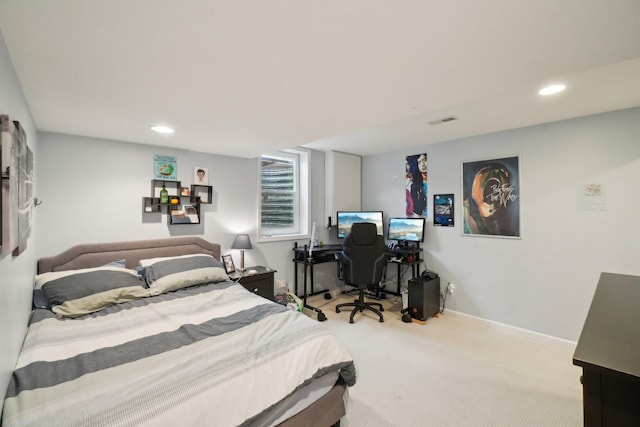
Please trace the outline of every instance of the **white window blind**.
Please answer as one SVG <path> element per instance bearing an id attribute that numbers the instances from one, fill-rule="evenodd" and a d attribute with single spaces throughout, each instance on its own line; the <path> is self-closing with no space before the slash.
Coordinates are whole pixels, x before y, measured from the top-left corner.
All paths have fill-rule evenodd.
<path id="1" fill-rule="evenodd" d="M 260 237 L 264 240 L 308 234 L 307 220 L 308 212 L 308 152 L 293 150 L 285 150 L 272 155 L 263 155 L 260 160 L 259 171 L 260 189 L 259 198 L 259 219 Z"/>

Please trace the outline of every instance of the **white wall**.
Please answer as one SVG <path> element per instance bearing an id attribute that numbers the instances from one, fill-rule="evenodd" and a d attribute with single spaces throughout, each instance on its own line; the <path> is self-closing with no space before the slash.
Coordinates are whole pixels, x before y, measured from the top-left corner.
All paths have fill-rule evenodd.
<path id="1" fill-rule="evenodd" d="M 455 293 L 447 302 L 448 308 L 495 321 L 575 341 L 579 335 L 601 271 L 640 275 L 639 249 L 640 229 L 637 224 L 640 203 L 635 186 L 640 180 L 640 108 L 615 112 L 425 146 L 417 145 L 412 149 L 366 157 L 363 161 L 363 209 L 384 209 L 386 216 L 404 216 L 404 164 L 406 156 L 426 152 L 428 156 L 428 187 L 429 215 L 424 246 L 428 268 L 441 274 L 443 286 L 450 282 L 456 285 Z M 462 236 L 461 161 L 520 155 L 521 199 L 521 240 Z M 432 194 L 455 193 L 455 228 L 432 227 Z M 589 211 L 581 208 L 578 190 L 587 183 L 600 183 L 605 187 L 606 211 Z"/>
<path id="2" fill-rule="evenodd" d="M 283 279 L 293 285 L 292 242 L 257 243 L 257 160 L 215 155 L 153 146 L 50 133 L 40 133 L 40 155 L 47 161 L 41 163 L 39 169 L 39 196 L 44 202 L 39 208 L 40 217 L 37 252 L 38 257 L 53 255 L 71 246 L 82 243 L 160 238 L 181 235 L 195 235 L 221 244 L 223 253 L 231 253 L 238 265 L 239 251 L 229 249 L 236 233 L 249 233 L 255 249 L 245 251 L 245 266 L 264 265 L 276 269 L 276 280 Z M 201 225 L 167 225 L 167 214 L 142 214 L 142 196 L 150 196 L 154 153 L 177 156 L 178 178 L 185 187 L 193 182 L 193 166 L 206 166 L 209 171 L 209 182 L 213 187 L 213 205 L 202 205 Z M 313 221 L 321 223 L 324 211 L 324 153 L 311 151 Z"/>
<path id="3" fill-rule="evenodd" d="M 39 232 L 35 221 L 38 213 L 36 208 L 34 212 L 34 222 L 32 226 L 32 237 L 28 239 L 26 251 L 17 257 L 7 256 L 0 256 L 0 397 L 4 398 L 6 388 L 25 334 L 27 320 L 31 305 L 31 292 L 36 255 L 34 236 Z M 35 127 L 28 107 L 18 80 L 10 60 L 4 40 L 0 32 L 0 114 L 8 114 L 10 119 L 19 121 L 26 131 L 28 144 L 34 155 L 34 169 L 39 164 L 38 142 Z M 34 194 L 38 195 L 37 173 L 35 173 Z"/>

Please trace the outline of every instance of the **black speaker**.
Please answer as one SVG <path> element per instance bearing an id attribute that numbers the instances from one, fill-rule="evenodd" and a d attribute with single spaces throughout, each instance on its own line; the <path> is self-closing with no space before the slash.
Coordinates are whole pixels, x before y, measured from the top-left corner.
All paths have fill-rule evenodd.
<path id="1" fill-rule="evenodd" d="M 428 277 L 416 277 L 408 280 L 408 313 L 412 318 L 424 321 L 429 317 L 435 316 L 440 310 L 440 278 L 429 279 Z"/>

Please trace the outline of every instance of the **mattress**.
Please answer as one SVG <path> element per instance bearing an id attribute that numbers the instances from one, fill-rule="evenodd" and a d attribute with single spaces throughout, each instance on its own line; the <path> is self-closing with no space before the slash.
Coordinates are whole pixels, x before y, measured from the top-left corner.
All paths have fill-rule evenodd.
<path id="1" fill-rule="evenodd" d="M 209 425 L 224 426 L 277 424 L 320 396 L 338 380 L 350 386 L 356 382 L 356 369 L 351 355 L 346 346 L 319 323 L 299 313 L 249 292 L 239 284 L 228 281 L 201 285 L 114 305 L 94 313 L 76 318 L 62 318 L 47 310 L 34 310 L 31 315 L 27 334 L 6 394 L 2 416 L 3 426 L 148 426 L 169 425 L 192 426 Z M 295 405 L 302 396 L 310 399 L 299 407 Z"/>

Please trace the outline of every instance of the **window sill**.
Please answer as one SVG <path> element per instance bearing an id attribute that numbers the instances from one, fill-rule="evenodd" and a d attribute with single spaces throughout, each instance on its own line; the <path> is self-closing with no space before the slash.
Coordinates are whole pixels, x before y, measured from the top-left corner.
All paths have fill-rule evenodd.
<path id="1" fill-rule="evenodd" d="M 292 241 L 306 239 L 310 239 L 310 234 L 285 234 L 287 235 L 267 236 L 258 236 L 258 242 L 261 243 L 277 242 L 284 241 Z"/>

